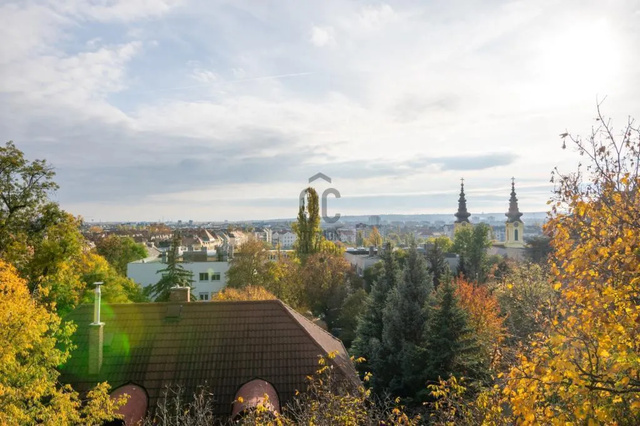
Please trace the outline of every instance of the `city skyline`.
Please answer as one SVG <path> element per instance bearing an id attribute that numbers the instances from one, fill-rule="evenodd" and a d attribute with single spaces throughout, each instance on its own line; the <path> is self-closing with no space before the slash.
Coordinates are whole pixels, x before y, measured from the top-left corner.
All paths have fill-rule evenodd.
<path id="1" fill-rule="evenodd" d="M 105 3 L 44 0 L 37 2 L 6 2 L 0 5 L 0 69 L 0 133 L 5 141 L 13 140 L 29 159 L 44 158 L 55 168 L 60 189 L 51 197 L 72 213 L 94 221 L 154 221 L 161 217 L 200 220 L 242 220 L 296 216 L 297 196 L 309 177 L 320 171 L 331 177 L 342 198 L 330 200 L 330 214 L 453 214 L 456 209 L 460 177 L 464 177 L 470 212 L 507 211 L 511 180 L 514 176 L 521 211 L 545 211 L 552 193 L 551 172 L 557 165 L 561 172 L 575 171 L 580 158 L 570 147 L 563 151 L 560 134 L 567 132 L 588 137 L 600 100 L 605 117 L 612 117 L 615 130 L 624 127 L 628 116 L 638 117 L 640 66 L 634 47 L 640 44 L 640 8 L 636 2 L 529 1 L 436 3 L 415 1 L 356 3 L 333 2 L 311 3 L 210 2 L 201 0 L 118 0 Z"/>

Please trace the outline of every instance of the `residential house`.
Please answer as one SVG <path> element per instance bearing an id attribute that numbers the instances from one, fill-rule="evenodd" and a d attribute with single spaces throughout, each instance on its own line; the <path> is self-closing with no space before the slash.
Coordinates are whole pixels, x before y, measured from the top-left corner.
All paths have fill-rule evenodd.
<path id="1" fill-rule="evenodd" d="M 171 303 L 111 304 L 100 310 L 91 305 L 82 305 L 65 318 L 78 326 L 73 338 L 75 348 L 70 359 L 61 370 L 60 381 L 84 394 L 98 383 L 107 381 L 113 389 L 112 395 L 130 394 L 130 398 L 120 412 L 125 415 L 124 425 L 133 425 L 145 415 L 153 415 L 166 390 L 181 388 L 188 399 L 203 385 L 213 396 L 213 413 L 222 421 L 239 414 L 262 401 L 267 393 L 272 410 L 279 412 L 298 392 L 306 389 L 308 376 L 313 376 L 318 367 L 318 358 L 334 352 L 338 355 L 329 361 L 339 378 L 359 385 L 356 372 L 342 343 L 337 339 L 279 300 L 230 302 L 189 303 L 188 287 L 174 288 Z"/>

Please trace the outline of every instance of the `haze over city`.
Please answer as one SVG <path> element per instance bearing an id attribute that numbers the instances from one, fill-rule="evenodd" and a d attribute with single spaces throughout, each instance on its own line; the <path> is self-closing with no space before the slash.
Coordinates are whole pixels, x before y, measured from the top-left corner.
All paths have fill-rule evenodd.
<path id="1" fill-rule="evenodd" d="M 552 167 L 575 171 L 576 153 L 561 148 L 560 132 L 587 133 L 593 124 L 597 101 L 606 98 L 601 108 L 619 130 L 637 109 L 640 73 L 638 54 L 640 7 L 636 1 L 436 2 L 224 2 L 164 0 L 89 2 L 53 1 L 8 1 L 0 5 L 0 100 L 0 133 L 18 145 L 29 158 L 44 158 L 55 167 L 60 188 L 54 197 L 63 208 L 88 220 L 118 221 L 172 219 L 227 220 L 295 217 L 299 194 L 310 176 L 323 171 L 333 182 L 317 186 L 320 191 L 330 186 L 339 190 L 343 198 L 331 201 L 331 211 L 345 214 L 454 213 L 462 176 L 471 213 L 507 211 L 511 177 L 515 177 L 521 211 L 544 211 L 553 187 L 549 180 Z"/>

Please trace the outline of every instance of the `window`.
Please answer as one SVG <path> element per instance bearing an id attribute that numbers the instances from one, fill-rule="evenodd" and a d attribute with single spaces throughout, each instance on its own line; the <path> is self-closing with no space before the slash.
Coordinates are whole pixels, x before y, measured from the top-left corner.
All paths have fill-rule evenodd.
<path id="1" fill-rule="evenodd" d="M 199 280 L 202 281 L 207 281 L 209 277 L 207 272 L 203 273 L 199 273 Z"/>
<path id="2" fill-rule="evenodd" d="M 211 280 L 214 281 L 219 281 L 221 278 L 221 274 L 219 273 L 212 273 L 211 276 Z"/>
<path id="3" fill-rule="evenodd" d="M 199 300 L 208 301 L 209 299 L 209 293 L 207 292 L 200 292 L 199 295 Z"/>
<path id="4" fill-rule="evenodd" d="M 515 229 L 515 241 L 518 241 L 519 232 L 518 229 Z"/>

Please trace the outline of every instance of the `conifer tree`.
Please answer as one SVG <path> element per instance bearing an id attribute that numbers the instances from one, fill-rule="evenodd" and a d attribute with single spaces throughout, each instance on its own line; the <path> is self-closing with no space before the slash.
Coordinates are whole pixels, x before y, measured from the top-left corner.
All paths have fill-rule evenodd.
<path id="1" fill-rule="evenodd" d="M 435 297 L 435 306 L 431 308 L 430 319 L 426 331 L 426 374 L 429 380 L 437 382 L 439 378 L 447 379 L 451 376 L 462 377 L 472 380 L 488 380 L 488 366 L 482 358 L 479 344 L 474 336 L 468 321 L 468 314 L 462 309 L 456 296 L 453 286 L 450 282 L 444 281 Z"/>
<path id="2" fill-rule="evenodd" d="M 381 379 L 388 378 L 388 390 L 394 395 L 406 397 L 413 397 L 420 389 L 425 387 L 423 370 L 420 366 L 420 352 L 427 315 L 426 303 L 433 288 L 432 278 L 427 269 L 426 259 L 417 251 L 415 241 L 409 249 L 403 273 L 403 280 L 398 283 L 397 287 L 390 290 L 383 313 L 383 332 L 382 339 L 383 347 L 388 355 L 382 360 L 378 360 L 380 364 L 374 368 L 374 378 L 377 374 Z"/>
<path id="3" fill-rule="evenodd" d="M 434 288 L 437 289 L 441 283 L 449 273 L 449 266 L 444 255 L 444 251 L 442 249 L 438 240 L 435 240 L 432 247 L 428 250 L 427 249 L 426 257 L 428 264 L 428 270 L 432 275 Z"/>
<path id="4" fill-rule="evenodd" d="M 191 287 L 193 273 L 185 269 L 179 261 L 179 249 L 181 242 L 181 236 L 178 230 L 173 233 L 171 245 L 167 255 L 167 267 L 157 272 L 163 275 L 156 285 L 149 287 L 147 291 L 151 297 L 157 301 L 168 301 L 171 288 L 176 286 L 185 287 Z"/>
<path id="5" fill-rule="evenodd" d="M 381 347 L 383 327 L 383 312 L 389 291 L 397 286 L 402 279 L 402 274 L 395 256 L 392 252 L 389 244 L 387 244 L 387 248 L 382 256 L 383 260 L 382 273 L 372 286 L 372 289 L 367 298 L 366 304 L 363 315 L 359 319 L 356 335 L 353 345 L 354 354 L 358 357 L 363 357 L 365 361 L 359 364 L 359 369 L 363 372 L 369 372 L 381 356 Z M 376 387 L 376 379 L 374 375 L 374 387 Z"/>

